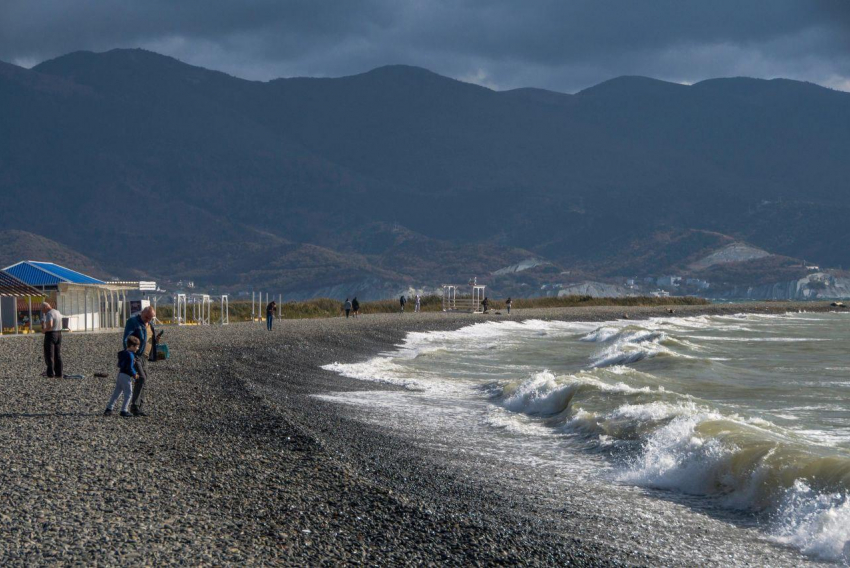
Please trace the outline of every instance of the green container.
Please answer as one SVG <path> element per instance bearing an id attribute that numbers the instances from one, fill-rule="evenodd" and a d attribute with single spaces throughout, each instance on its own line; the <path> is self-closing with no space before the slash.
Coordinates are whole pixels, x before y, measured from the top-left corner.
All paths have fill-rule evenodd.
<path id="1" fill-rule="evenodd" d="M 167 344 L 157 344 L 157 360 L 165 360 L 169 358 L 169 348 Z"/>

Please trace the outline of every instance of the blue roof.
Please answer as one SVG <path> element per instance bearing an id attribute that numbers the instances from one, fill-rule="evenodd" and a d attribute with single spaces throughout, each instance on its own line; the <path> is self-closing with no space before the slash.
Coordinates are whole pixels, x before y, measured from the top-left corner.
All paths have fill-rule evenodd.
<path id="1" fill-rule="evenodd" d="M 22 261 L 3 270 L 27 284 L 34 286 L 54 286 L 60 283 L 83 284 L 104 284 L 104 282 L 53 263 L 32 261 Z"/>

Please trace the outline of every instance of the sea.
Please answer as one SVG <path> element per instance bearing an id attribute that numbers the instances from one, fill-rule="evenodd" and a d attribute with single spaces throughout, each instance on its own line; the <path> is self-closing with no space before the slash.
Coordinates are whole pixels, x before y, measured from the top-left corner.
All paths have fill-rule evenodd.
<path id="1" fill-rule="evenodd" d="M 455 331 L 411 332 L 396 349 L 360 363 L 327 365 L 329 369 L 351 378 L 399 385 L 400 389 L 325 394 L 322 398 L 352 408 L 354 415 L 465 463 L 470 474 L 495 467 L 520 490 L 549 500 L 551 510 L 580 509 L 621 547 L 642 547 L 662 562 L 775 565 L 822 562 L 847 565 L 850 555 L 850 313 L 787 313 L 695 316 L 600 322 L 523 321 L 485 321 Z"/>

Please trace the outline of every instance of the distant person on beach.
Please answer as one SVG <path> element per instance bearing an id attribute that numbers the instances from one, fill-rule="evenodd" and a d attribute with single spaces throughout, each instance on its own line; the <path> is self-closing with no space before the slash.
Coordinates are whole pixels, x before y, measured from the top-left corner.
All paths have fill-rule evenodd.
<path id="1" fill-rule="evenodd" d="M 49 378 L 59 378 L 63 378 L 63 362 L 61 356 L 62 330 L 62 316 L 60 312 L 52 307 L 48 302 L 43 302 L 41 307 L 42 317 L 42 330 L 44 334 L 43 353 L 46 366 L 46 372 L 42 375 Z"/>
<path id="2" fill-rule="evenodd" d="M 348 318 L 352 309 L 352 303 L 347 297 L 346 300 L 343 306 L 345 313 L 346 318 Z"/>
<path id="3" fill-rule="evenodd" d="M 126 323 L 123 340 L 123 346 L 127 348 L 129 338 L 134 337 L 139 340 L 139 350 L 144 356 L 135 357 L 136 378 L 133 384 L 130 412 L 135 416 L 148 416 L 142 409 L 144 402 L 143 391 L 147 378 L 146 358 L 151 352 L 152 344 L 149 348 L 149 339 L 153 333 L 150 323 L 156 316 L 155 310 L 151 307 L 147 307 L 138 314 L 129 318 Z"/>
<path id="4" fill-rule="evenodd" d="M 400 304 L 401 312 L 404 312 L 404 309 L 407 302 L 407 300 L 404 295 L 401 295 L 400 298 Z"/>
<path id="5" fill-rule="evenodd" d="M 360 306 L 359 302 L 356 296 L 352 300 L 352 310 L 354 317 L 358 317 L 359 316 Z"/>
<path id="6" fill-rule="evenodd" d="M 274 316 L 277 309 L 277 303 L 273 299 L 266 308 L 266 327 L 270 332 L 272 329 L 272 322 L 274 322 Z"/>
<path id="7" fill-rule="evenodd" d="M 483 311 L 484 313 L 488 313 L 489 309 L 489 301 L 488 297 L 485 297 L 482 302 Z"/>
<path id="8" fill-rule="evenodd" d="M 421 306 L 421 298 L 419 294 L 417 294 L 415 298 L 415 311 L 416 313 L 420 312 Z"/>
<path id="9" fill-rule="evenodd" d="M 511 297 L 508 297 L 506 301 L 506 305 L 507 313 L 510 314 L 511 312 L 512 301 Z"/>
<path id="10" fill-rule="evenodd" d="M 133 395 L 134 383 L 139 377 L 137 370 L 136 364 L 139 359 L 135 354 L 139 351 L 140 343 L 138 338 L 134 336 L 128 336 L 125 341 L 126 348 L 118 353 L 118 364 L 119 370 L 117 375 L 115 388 L 104 413 L 104 416 L 110 416 L 119 397 L 123 393 L 124 397 L 120 416 L 125 417 L 131 417 L 134 415 L 127 411 L 130 406 Z"/>

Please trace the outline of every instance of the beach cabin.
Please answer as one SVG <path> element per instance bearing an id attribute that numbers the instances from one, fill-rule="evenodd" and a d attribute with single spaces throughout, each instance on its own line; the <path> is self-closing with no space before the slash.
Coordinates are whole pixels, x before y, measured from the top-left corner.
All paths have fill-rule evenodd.
<path id="1" fill-rule="evenodd" d="M 130 314 L 129 299 L 152 286 L 156 289 L 155 283 L 145 282 L 106 282 L 51 262 L 27 261 L 19 262 L 2 270 L 36 290 L 63 315 L 63 328 L 72 331 L 88 331 L 122 327 Z M 35 317 L 40 319 L 40 310 Z"/>

